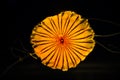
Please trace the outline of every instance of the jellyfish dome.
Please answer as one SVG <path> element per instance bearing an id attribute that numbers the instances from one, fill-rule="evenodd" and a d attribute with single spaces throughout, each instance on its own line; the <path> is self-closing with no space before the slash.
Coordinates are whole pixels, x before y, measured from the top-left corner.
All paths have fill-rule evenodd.
<path id="1" fill-rule="evenodd" d="M 47 17 L 42 21 L 35 26 L 32 31 L 31 38 L 31 43 L 34 50 L 34 52 L 41 60 L 43 64 L 53 69 L 58 69 L 64 71 L 66 71 L 71 68 L 75 68 L 81 61 L 85 60 L 85 59 L 87 56 L 93 49 L 95 45 L 94 34 L 95 34 L 88 21 L 88 19 L 82 18 L 81 15 L 78 14 L 72 11 L 63 11 L 65 12 L 60 12 L 59 14 L 52 16 Z"/>

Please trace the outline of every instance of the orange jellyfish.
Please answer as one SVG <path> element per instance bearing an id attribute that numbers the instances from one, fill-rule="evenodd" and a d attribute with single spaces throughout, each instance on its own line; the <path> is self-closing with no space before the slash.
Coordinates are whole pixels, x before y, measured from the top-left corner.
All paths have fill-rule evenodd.
<path id="1" fill-rule="evenodd" d="M 95 34 L 88 21 L 88 19 L 86 19 L 82 18 L 82 16 L 72 11 L 65 11 L 56 15 L 45 18 L 42 22 L 38 23 L 38 25 L 36 25 L 32 31 L 31 38 L 31 43 L 34 50 L 34 52 L 41 60 L 43 64 L 53 69 L 59 69 L 63 71 L 67 71 L 70 68 L 75 68 L 80 62 L 85 60 L 85 59 L 90 53 L 93 49 L 95 45 L 94 34 L 95 36 Z"/>

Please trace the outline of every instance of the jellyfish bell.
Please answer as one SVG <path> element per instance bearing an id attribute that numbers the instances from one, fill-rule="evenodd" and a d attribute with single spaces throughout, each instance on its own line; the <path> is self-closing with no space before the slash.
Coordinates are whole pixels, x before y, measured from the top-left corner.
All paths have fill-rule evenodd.
<path id="1" fill-rule="evenodd" d="M 87 56 L 93 49 L 95 45 L 94 34 L 95 36 L 95 34 L 88 21 L 88 19 L 85 19 L 81 17 L 82 16 L 72 11 L 64 11 L 66 12 L 62 12 L 56 15 L 45 18 L 42 22 L 38 23 L 38 25 L 36 25 L 32 31 L 31 38 L 31 43 L 35 53 L 41 60 L 43 64 L 47 66 L 52 68 L 53 69 L 59 69 L 63 71 L 67 71 L 69 68 L 73 68 L 77 66 L 81 61 L 84 61 Z"/>

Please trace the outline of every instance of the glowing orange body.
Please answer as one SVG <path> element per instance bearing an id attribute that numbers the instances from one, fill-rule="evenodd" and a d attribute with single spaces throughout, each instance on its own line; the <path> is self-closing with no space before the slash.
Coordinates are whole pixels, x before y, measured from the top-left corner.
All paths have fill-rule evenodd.
<path id="1" fill-rule="evenodd" d="M 60 14 L 53 16 L 45 18 L 42 22 L 35 26 L 32 32 L 31 38 L 31 42 L 33 45 L 34 50 L 36 55 L 41 59 L 43 64 L 47 66 L 52 68 L 53 69 L 59 69 L 63 71 L 67 71 L 69 68 L 73 68 L 77 66 L 80 62 L 81 61 L 83 61 L 86 57 L 93 49 L 95 44 L 94 37 L 94 32 L 90 26 L 87 19 L 84 19 L 79 15 L 74 12 L 68 11 L 64 11 L 66 12 L 61 12 Z"/>

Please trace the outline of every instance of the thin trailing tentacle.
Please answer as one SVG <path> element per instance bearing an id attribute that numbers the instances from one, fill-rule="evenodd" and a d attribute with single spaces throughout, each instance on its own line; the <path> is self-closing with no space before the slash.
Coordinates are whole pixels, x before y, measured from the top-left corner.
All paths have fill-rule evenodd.
<path id="1" fill-rule="evenodd" d="M 20 62 L 21 62 L 25 59 L 29 57 L 27 56 L 23 56 L 25 57 L 19 57 L 19 59 L 11 64 L 0 74 L 0 78 L 4 77 L 8 71 L 12 68 L 17 64 Z"/>
<path id="2" fill-rule="evenodd" d="M 118 23 L 116 23 L 112 21 L 106 20 L 95 18 L 87 18 L 90 20 L 94 20 L 98 21 L 112 24 L 116 26 L 120 27 L 120 24 Z M 108 51 L 112 53 L 120 53 L 120 51 L 115 51 L 110 49 L 101 43 L 97 41 L 95 42 L 100 45 L 102 47 Z M 103 35 L 95 35 L 95 37 L 110 37 L 118 35 L 120 35 L 120 32 L 115 32 L 117 33 Z"/>
<path id="3" fill-rule="evenodd" d="M 29 53 L 29 52 L 25 50 L 26 51 L 15 48 L 11 48 L 14 49 L 23 53 L 25 53 L 34 58 L 34 59 L 38 59 L 38 58 L 35 53 Z M 16 56 L 16 55 L 15 54 L 15 56 Z M 17 57 L 18 57 L 18 56 L 17 55 Z"/>
<path id="4" fill-rule="evenodd" d="M 118 26 L 120 26 L 120 24 L 118 23 L 112 22 L 114 21 L 107 20 L 103 19 L 105 20 L 97 18 L 88 18 L 88 20 L 94 20 L 102 22 L 108 23 Z"/>
<path id="5" fill-rule="evenodd" d="M 96 42 L 96 43 L 108 51 L 112 53 L 120 53 L 120 51 L 116 51 L 112 50 L 105 46 L 101 43 L 97 41 Z"/>
<path id="6" fill-rule="evenodd" d="M 118 32 L 116 33 L 104 35 L 95 35 L 95 37 L 110 37 L 118 35 L 120 35 L 120 32 Z"/>
<path id="7" fill-rule="evenodd" d="M 1 73 L 0 74 L 0 78 L 4 77 L 8 71 L 20 62 L 21 62 L 30 56 L 31 56 L 35 59 L 37 59 L 37 58 L 34 53 L 30 53 L 23 47 L 24 50 L 21 50 L 14 47 L 11 48 L 13 53 L 13 49 L 19 51 L 23 53 L 26 53 L 30 55 L 24 55 L 26 56 L 22 57 L 17 56 L 18 60 L 17 60 L 11 64 Z M 15 56 L 17 55 L 12 55 Z"/>
<path id="8" fill-rule="evenodd" d="M 102 22 L 109 23 L 117 26 L 120 27 L 120 24 L 118 23 L 112 22 L 114 21 L 100 19 L 98 18 L 88 18 L 88 20 L 94 20 Z M 120 34 L 120 32 L 118 32 L 116 33 L 104 35 L 95 35 L 95 37 L 110 37 L 115 36 Z"/>

